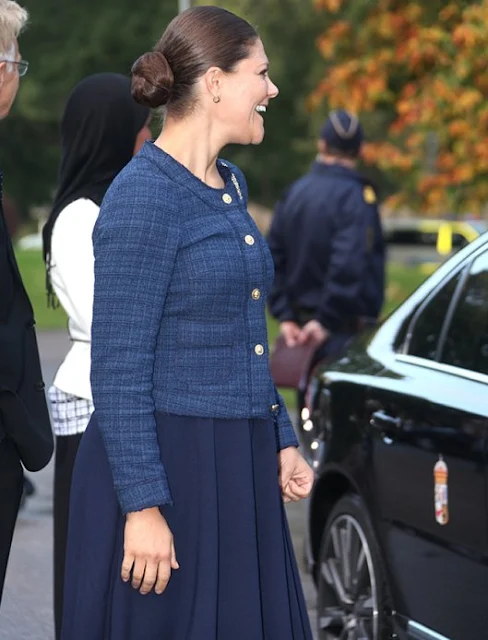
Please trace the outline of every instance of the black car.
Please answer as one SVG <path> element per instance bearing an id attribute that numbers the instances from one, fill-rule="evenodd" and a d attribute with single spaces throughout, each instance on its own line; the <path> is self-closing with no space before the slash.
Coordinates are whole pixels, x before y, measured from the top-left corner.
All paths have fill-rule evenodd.
<path id="1" fill-rule="evenodd" d="M 319 637 L 323 640 L 384 640 L 392 638 L 424 640 L 485 640 L 488 636 L 488 236 L 484 234 L 447 261 L 379 327 L 358 337 L 342 359 L 315 372 L 307 392 L 307 406 L 302 412 L 301 442 L 316 473 L 316 481 L 309 505 L 308 545 L 310 565 L 317 584 Z"/>

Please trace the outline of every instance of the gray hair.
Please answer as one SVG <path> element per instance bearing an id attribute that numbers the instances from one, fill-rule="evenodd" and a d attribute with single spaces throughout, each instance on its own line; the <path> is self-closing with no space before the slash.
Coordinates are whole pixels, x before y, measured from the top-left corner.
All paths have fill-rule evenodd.
<path id="1" fill-rule="evenodd" d="M 12 55 L 12 49 L 15 42 L 28 20 L 28 15 L 27 11 L 13 0 L 0 0 L 0 57 Z"/>

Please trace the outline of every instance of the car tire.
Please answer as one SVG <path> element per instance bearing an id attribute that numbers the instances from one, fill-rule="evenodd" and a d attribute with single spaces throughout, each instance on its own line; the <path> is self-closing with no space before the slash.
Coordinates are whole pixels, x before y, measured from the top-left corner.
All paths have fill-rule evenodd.
<path id="1" fill-rule="evenodd" d="M 383 565 L 375 535 L 367 510 L 358 495 L 349 493 L 342 497 L 333 508 L 327 520 L 322 538 L 317 573 L 317 612 L 318 636 L 320 640 L 388 640 L 392 637 L 390 624 L 391 610 Z"/>

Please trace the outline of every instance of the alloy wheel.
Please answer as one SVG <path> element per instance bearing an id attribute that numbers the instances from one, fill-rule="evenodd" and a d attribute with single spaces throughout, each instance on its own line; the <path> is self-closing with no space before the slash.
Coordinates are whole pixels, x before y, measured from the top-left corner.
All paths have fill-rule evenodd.
<path id="1" fill-rule="evenodd" d="M 350 514 L 341 514 L 336 517 L 328 528 L 321 552 L 318 597 L 318 623 L 320 640 L 379 640 L 379 608 L 377 583 L 371 551 L 364 532 L 359 522 Z"/>

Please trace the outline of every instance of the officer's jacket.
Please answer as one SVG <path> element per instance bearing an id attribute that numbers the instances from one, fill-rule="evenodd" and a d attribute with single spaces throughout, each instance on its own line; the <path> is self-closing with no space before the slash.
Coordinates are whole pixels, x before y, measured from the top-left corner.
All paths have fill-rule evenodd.
<path id="1" fill-rule="evenodd" d="M 338 164 L 328 165 L 316 161 L 308 173 L 291 186 L 277 206 L 268 238 L 275 268 L 275 279 L 269 299 L 270 313 L 281 321 L 298 319 L 299 310 L 309 311 L 330 331 L 340 331 L 358 317 L 376 318 L 381 310 L 384 296 L 384 280 L 385 252 L 375 192 L 372 186 L 358 172 Z"/>
<path id="2" fill-rule="evenodd" d="M 35 332 L 35 325 L 33 311 L 22 282 L 8 233 L 1 205 L 1 173 L 0 175 L 0 441 L 7 437 L 12 439 L 16 446 L 21 460 L 26 468 L 33 471 L 41 469 L 49 462 L 53 451 L 53 439 L 45 396 Z"/>

